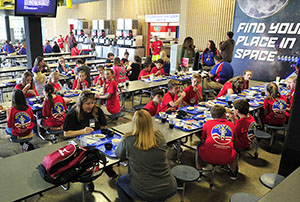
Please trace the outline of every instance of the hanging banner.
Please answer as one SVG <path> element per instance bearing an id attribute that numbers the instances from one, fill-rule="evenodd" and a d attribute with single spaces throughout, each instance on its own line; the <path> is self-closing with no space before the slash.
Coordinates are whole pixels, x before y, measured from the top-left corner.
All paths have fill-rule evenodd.
<path id="1" fill-rule="evenodd" d="M 236 43 L 233 55 L 232 66 L 233 66 L 235 75 L 242 75 L 244 70 L 253 70 L 253 80 L 270 81 L 274 81 L 276 77 L 285 78 L 294 72 L 294 67 L 299 55 L 300 29 L 300 14 L 299 16 L 300 5 L 297 0 L 258 0 L 254 1 L 246 0 L 236 0 L 234 21 L 233 25 L 234 39 Z"/>

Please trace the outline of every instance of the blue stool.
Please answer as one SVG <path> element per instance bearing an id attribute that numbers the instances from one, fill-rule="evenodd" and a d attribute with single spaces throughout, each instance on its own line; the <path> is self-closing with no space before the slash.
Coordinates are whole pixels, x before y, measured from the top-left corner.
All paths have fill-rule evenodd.
<path id="1" fill-rule="evenodd" d="M 171 171 L 177 181 L 177 190 L 182 190 L 181 195 L 181 202 L 185 201 L 184 200 L 184 195 L 185 183 L 189 182 L 193 182 L 198 180 L 200 178 L 200 174 L 198 170 L 191 166 L 185 165 L 178 165 L 174 167 L 173 167 Z"/>
<path id="2" fill-rule="evenodd" d="M 285 177 L 281 175 L 273 173 L 265 173 L 261 175 L 259 179 L 262 184 L 270 189 L 272 189 L 276 186 L 283 180 L 285 179 Z"/>
<path id="3" fill-rule="evenodd" d="M 237 193 L 232 195 L 230 199 L 230 202 L 255 202 L 259 200 L 259 198 L 254 195 L 246 193 L 244 193 L 240 192 L 242 193 Z"/>
<path id="4" fill-rule="evenodd" d="M 284 126 L 275 126 L 267 124 L 264 124 L 264 126 L 268 129 L 270 129 L 271 133 L 271 138 L 269 146 L 270 149 L 272 146 L 275 135 L 275 132 L 278 130 L 283 130 L 284 132 L 284 136 L 285 134 L 286 127 Z"/>

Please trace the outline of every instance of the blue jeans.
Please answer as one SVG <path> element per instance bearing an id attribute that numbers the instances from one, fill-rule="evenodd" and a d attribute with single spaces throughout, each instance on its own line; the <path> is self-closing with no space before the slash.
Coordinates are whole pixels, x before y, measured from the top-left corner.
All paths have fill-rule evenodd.
<path id="1" fill-rule="evenodd" d="M 117 188 L 118 194 L 120 201 L 121 202 L 132 202 L 133 200 L 134 199 L 141 200 L 133 189 L 131 185 L 131 179 L 129 175 L 127 174 L 125 175 L 121 175 L 118 180 L 117 183 Z"/>
<path id="2" fill-rule="evenodd" d="M 10 135 L 12 140 L 16 140 L 18 138 L 12 134 L 12 128 L 8 128 L 6 125 L 6 130 L 5 130 L 8 135 Z"/>

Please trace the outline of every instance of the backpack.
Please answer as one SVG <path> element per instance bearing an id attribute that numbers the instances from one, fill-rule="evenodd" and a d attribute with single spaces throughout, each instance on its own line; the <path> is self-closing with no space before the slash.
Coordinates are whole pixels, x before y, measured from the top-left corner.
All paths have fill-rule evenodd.
<path id="1" fill-rule="evenodd" d="M 90 182 L 98 178 L 103 172 L 105 168 L 106 164 L 106 158 L 104 154 L 100 151 L 94 147 L 87 146 L 85 147 L 78 146 L 71 144 L 67 145 L 51 153 L 44 157 L 42 163 L 38 167 L 41 176 L 44 180 L 48 182 L 56 185 L 60 185 L 65 184 L 71 182 L 81 182 L 85 183 Z M 99 174 L 95 175 L 93 174 L 101 169 L 103 169 Z"/>

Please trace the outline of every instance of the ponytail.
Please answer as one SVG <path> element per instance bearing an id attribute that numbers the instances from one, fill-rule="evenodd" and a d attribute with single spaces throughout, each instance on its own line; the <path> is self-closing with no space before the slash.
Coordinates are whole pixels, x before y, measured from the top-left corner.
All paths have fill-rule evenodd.
<path id="1" fill-rule="evenodd" d="M 52 95 L 54 92 L 54 88 L 52 84 L 48 84 L 46 85 L 45 85 L 44 89 L 47 94 L 47 97 L 50 102 L 50 105 L 52 109 L 54 106 L 53 98 Z"/>
<path id="2" fill-rule="evenodd" d="M 267 91 L 268 91 L 270 95 L 267 99 L 273 99 L 277 100 L 278 97 L 279 99 L 280 95 L 280 94 L 278 86 L 274 83 L 269 83 L 267 86 Z"/>

